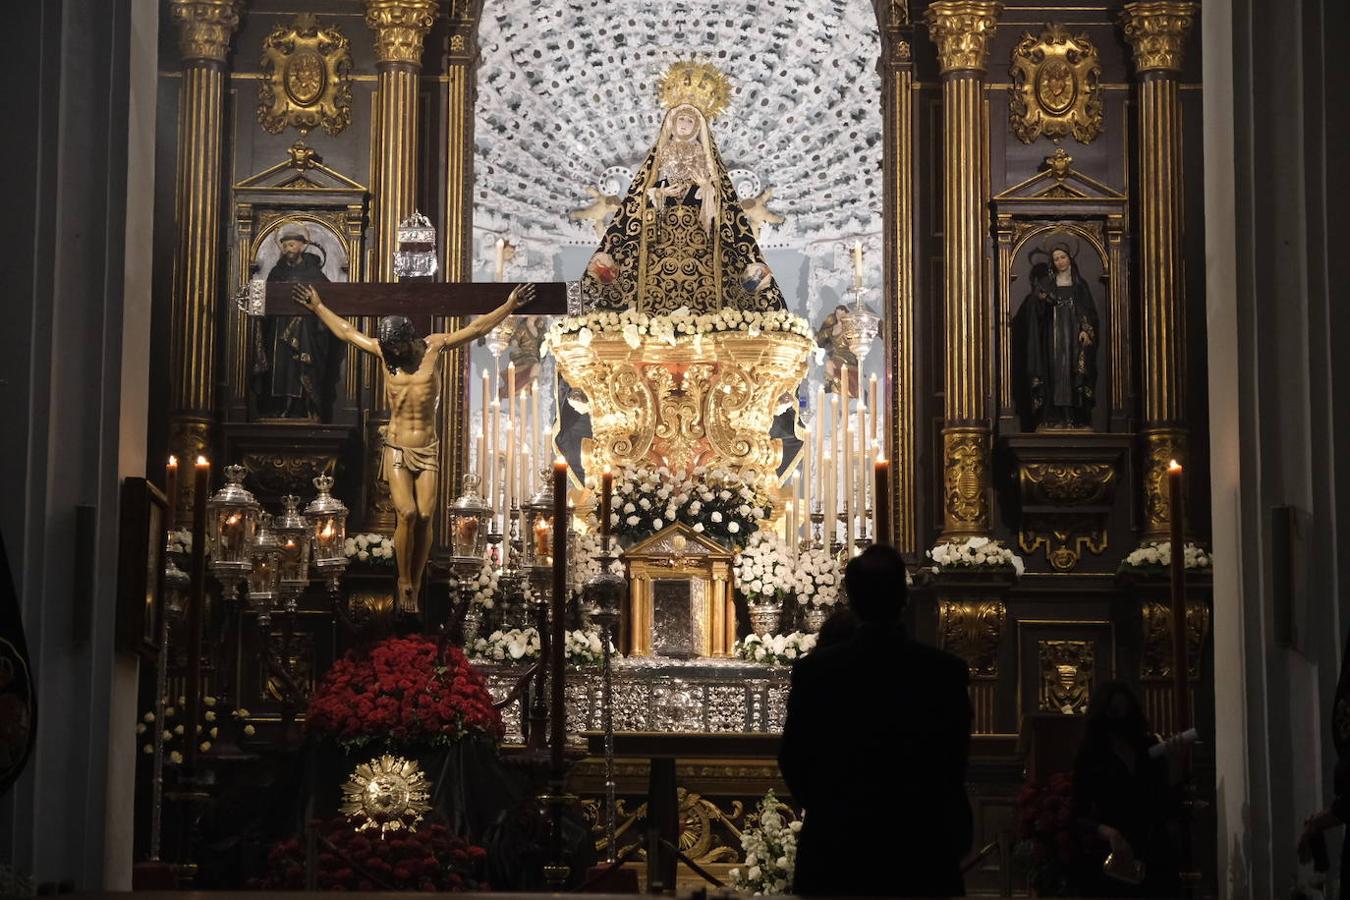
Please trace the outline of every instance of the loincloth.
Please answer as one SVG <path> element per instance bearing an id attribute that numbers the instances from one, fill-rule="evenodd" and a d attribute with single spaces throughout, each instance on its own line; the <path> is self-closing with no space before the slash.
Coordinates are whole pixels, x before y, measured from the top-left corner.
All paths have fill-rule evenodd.
<path id="1" fill-rule="evenodd" d="M 439 472 L 439 438 L 422 447 L 403 447 L 386 441 L 381 463 L 380 477 L 387 481 L 390 468 L 404 469 L 415 476 L 424 472 Z"/>

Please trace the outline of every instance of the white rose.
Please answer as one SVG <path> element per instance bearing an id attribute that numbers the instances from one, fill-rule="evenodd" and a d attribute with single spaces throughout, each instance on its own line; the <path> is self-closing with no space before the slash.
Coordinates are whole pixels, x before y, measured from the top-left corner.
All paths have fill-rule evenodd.
<path id="1" fill-rule="evenodd" d="M 637 526 L 640 521 L 639 517 L 636 515 L 632 515 L 627 518 L 626 522 L 630 526 Z"/>
<path id="2" fill-rule="evenodd" d="M 727 528 L 730 533 L 734 534 L 739 532 L 740 528 L 739 524 L 733 521 L 733 522 L 728 523 Z"/>
<path id="3" fill-rule="evenodd" d="M 703 523 L 698 522 L 693 525 L 693 530 L 697 533 L 701 533 L 705 530 Z"/>

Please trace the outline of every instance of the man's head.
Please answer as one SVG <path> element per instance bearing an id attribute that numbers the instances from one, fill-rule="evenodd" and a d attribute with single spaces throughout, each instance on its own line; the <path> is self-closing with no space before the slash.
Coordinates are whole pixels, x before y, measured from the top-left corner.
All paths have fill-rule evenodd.
<path id="1" fill-rule="evenodd" d="M 309 241 L 308 229 L 304 224 L 296 222 L 287 222 L 280 227 L 277 239 L 279 248 L 283 257 L 288 262 L 293 264 L 299 261 Z"/>
<path id="2" fill-rule="evenodd" d="M 902 557 L 893 547 L 885 545 L 871 545 L 848 563 L 844 573 L 844 586 L 852 611 L 865 624 L 893 624 L 898 621 L 906 603 L 906 571 Z"/>
<path id="3" fill-rule="evenodd" d="M 391 374 L 401 368 L 408 372 L 414 368 L 417 361 L 417 352 L 421 339 L 409 318 L 399 315 L 389 315 L 381 318 L 378 324 L 377 337 L 383 359 Z"/>

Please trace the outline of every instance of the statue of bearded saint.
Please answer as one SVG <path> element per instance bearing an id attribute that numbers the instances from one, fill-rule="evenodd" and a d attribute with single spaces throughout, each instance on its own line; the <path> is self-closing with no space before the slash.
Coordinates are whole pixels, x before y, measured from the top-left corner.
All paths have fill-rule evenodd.
<path id="1" fill-rule="evenodd" d="M 670 201 L 685 203 L 697 202 L 700 206 L 700 218 L 705 234 L 711 235 L 719 212 L 718 177 L 711 150 L 712 145 L 706 119 L 695 106 L 682 104 L 671 109 L 663 120 L 655 152 L 655 164 L 658 182 L 648 189 L 648 200 L 658 208 Z"/>

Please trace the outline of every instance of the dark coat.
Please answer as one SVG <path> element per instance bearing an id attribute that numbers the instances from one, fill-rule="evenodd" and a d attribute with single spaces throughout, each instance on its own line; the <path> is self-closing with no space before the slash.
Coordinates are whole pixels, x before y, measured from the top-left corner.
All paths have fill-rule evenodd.
<path id="1" fill-rule="evenodd" d="M 967 665 L 959 658 L 909 639 L 903 630 L 864 625 L 849 641 L 818 650 L 795 664 L 779 763 L 792 796 L 806 811 L 796 861 L 794 892 L 808 895 L 951 896 L 963 894 L 960 862 L 972 845 L 972 817 L 965 789 L 971 722 Z"/>

